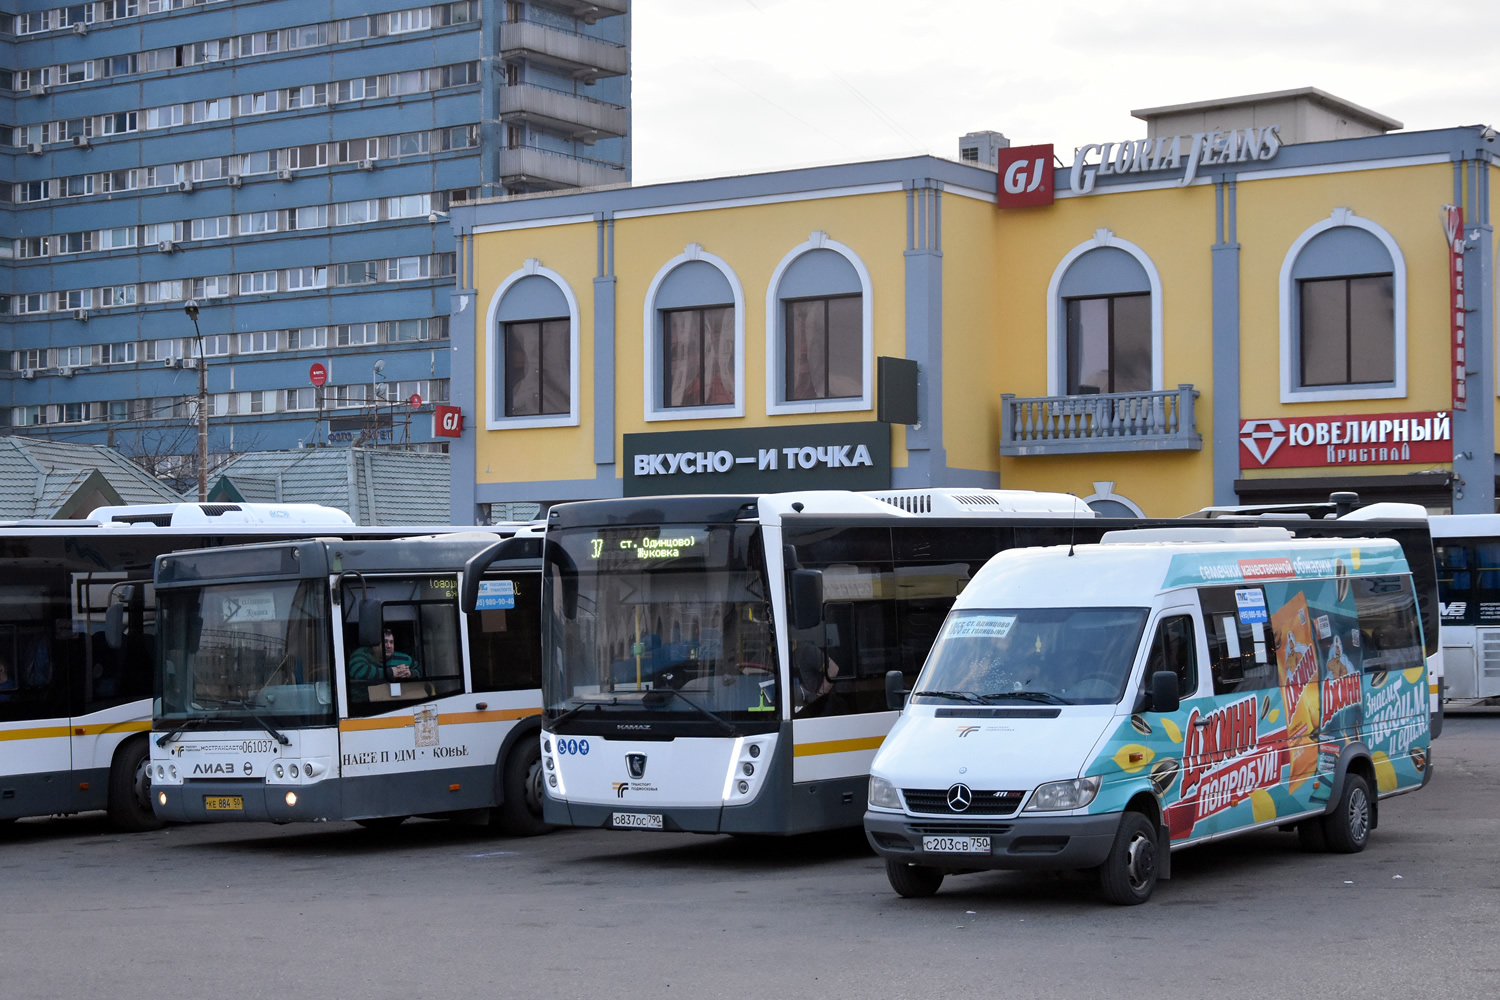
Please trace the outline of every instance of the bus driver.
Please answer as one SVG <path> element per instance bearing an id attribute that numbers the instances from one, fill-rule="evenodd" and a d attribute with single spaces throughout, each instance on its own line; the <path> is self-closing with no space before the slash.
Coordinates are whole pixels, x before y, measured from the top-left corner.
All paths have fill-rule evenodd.
<path id="1" fill-rule="evenodd" d="M 396 651 L 394 635 L 391 629 L 387 628 L 382 631 L 382 646 L 359 647 L 349 659 L 349 675 L 352 680 L 381 681 L 388 679 L 399 680 L 422 676 L 420 670 L 412 657 Z"/>

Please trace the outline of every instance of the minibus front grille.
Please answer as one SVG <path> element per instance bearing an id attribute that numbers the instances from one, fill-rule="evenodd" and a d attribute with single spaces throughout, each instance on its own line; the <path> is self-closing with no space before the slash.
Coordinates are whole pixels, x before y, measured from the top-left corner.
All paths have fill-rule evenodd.
<path id="1" fill-rule="evenodd" d="M 970 803 L 965 809 L 957 810 L 949 806 L 949 789 L 902 789 L 906 804 L 910 812 L 941 815 L 967 815 L 1000 816 L 1014 814 L 1026 793 L 1022 791 L 994 790 L 972 790 Z"/>
<path id="2" fill-rule="evenodd" d="M 915 836 L 999 836 L 1009 833 L 1013 824 L 969 824 L 948 822 L 940 824 L 912 823 L 905 826 L 908 832 Z"/>

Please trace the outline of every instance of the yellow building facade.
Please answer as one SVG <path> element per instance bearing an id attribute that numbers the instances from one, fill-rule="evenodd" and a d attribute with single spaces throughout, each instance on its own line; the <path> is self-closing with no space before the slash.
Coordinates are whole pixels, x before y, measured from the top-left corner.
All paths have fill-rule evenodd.
<path id="1" fill-rule="evenodd" d="M 1328 98 L 1314 107 L 1353 133 L 1327 139 L 1291 104 L 1286 127 L 1266 122 L 1275 106 L 1233 101 L 1202 113 L 1147 115 L 1149 137 L 1083 147 L 1071 165 L 1057 166 L 1049 146 L 1000 151 L 994 167 L 924 157 L 482 203 L 453 212 L 462 255 L 451 329 L 457 358 L 453 394 L 463 425 L 453 444 L 453 519 L 501 517 L 521 503 L 664 493 L 981 486 L 1073 492 L 1103 511 L 1172 516 L 1215 504 L 1318 501 L 1337 488 L 1459 511 L 1494 510 L 1493 234 L 1489 222 L 1492 132 L 1476 128 L 1385 134 L 1394 123 Z"/>

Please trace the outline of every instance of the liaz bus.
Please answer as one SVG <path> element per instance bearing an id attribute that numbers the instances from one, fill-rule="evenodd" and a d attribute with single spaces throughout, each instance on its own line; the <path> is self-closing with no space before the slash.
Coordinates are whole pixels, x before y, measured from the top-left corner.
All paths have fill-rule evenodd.
<path id="1" fill-rule="evenodd" d="M 1111 528 L 1184 523 L 1098 518 L 1071 495 L 952 488 L 871 493 L 813 492 L 750 496 L 658 497 L 580 502 L 553 507 L 546 520 L 544 547 L 521 535 L 475 557 L 466 578 L 477 582 L 486 558 L 523 548 L 543 558 L 542 748 L 546 779 L 543 816 L 551 823 L 604 828 L 778 834 L 860 825 L 871 761 L 896 717 L 883 688 L 888 670 L 914 680 L 954 599 L 992 554 L 1013 547 L 1096 542 Z M 1303 519 L 1284 522 L 1298 536 L 1383 534 L 1389 525 Z M 1432 579 L 1431 543 L 1422 520 L 1411 551 L 1425 553 L 1428 584 Z"/>
<path id="2" fill-rule="evenodd" d="M 1500 696 L 1500 515 L 1436 515 L 1429 519 L 1437 556 L 1446 698 L 1450 707 L 1496 704 Z"/>
<path id="3" fill-rule="evenodd" d="M 0 557 L 5 564 L 0 586 L 0 821 L 106 809 L 113 826 L 125 830 L 141 830 L 157 824 L 150 807 L 146 733 L 150 726 L 152 634 L 150 581 L 154 558 L 176 549 L 319 533 L 336 534 L 361 531 L 342 510 L 303 504 L 201 504 L 191 503 L 98 508 L 85 520 L 16 521 L 0 524 Z M 114 602 L 133 611 L 137 626 L 127 643 L 112 649 L 105 640 L 107 610 Z"/>
<path id="4" fill-rule="evenodd" d="M 546 520 L 542 620 L 542 752 L 547 782 L 543 814 L 550 823 L 580 826 L 708 832 L 783 834 L 858 825 L 863 815 L 870 762 L 897 714 L 886 706 L 884 674 L 894 668 L 914 678 L 955 596 L 992 553 L 1012 546 L 1098 540 L 1101 520 L 1073 496 L 973 489 L 858 493 L 814 492 L 753 496 L 688 496 L 581 502 L 552 507 Z M 533 544 L 519 536 L 496 551 Z"/>
<path id="5" fill-rule="evenodd" d="M 367 826 L 395 825 L 412 815 L 473 818 L 485 811 L 503 829 L 522 836 L 542 832 L 539 721 L 539 561 L 533 557 L 496 563 L 476 585 L 476 608 L 460 614 L 457 595 L 465 562 L 503 537 L 494 531 L 471 532 L 386 541 L 320 539 L 171 553 L 158 559 L 155 568 L 158 650 L 150 761 L 154 812 L 164 821 L 275 821 L 353 820 Z"/>

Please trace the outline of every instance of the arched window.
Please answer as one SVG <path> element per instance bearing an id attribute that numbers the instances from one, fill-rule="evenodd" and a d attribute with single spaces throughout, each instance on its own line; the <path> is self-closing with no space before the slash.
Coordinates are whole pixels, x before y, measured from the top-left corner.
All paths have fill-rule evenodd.
<path id="1" fill-rule="evenodd" d="M 873 335 L 870 277 L 861 259 L 849 248 L 816 231 L 808 242 L 797 247 L 782 260 L 773 274 L 767 293 L 767 409 L 770 414 L 865 410 L 872 407 Z"/>
<path id="2" fill-rule="evenodd" d="M 1143 392 L 1162 389 L 1162 318 L 1160 278 L 1152 262 L 1139 247 L 1120 239 L 1107 230 L 1099 230 L 1093 239 L 1069 251 L 1055 270 L 1048 290 L 1049 395 L 1078 395 Z"/>
<path id="3" fill-rule="evenodd" d="M 1281 271 L 1280 291 L 1281 359 L 1281 396 L 1283 402 L 1401 397 L 1406 395 L 1405 269 L 1403 256 L 1391 235 L 1378 225 L 1341 208 L 1303 233 L 1287 253 Z"/>
<path id="4" fill-rule="evenodd" d="M 655 276 L 645 297 L 645 419 L 649 421 L 744 416 L 744 298 L 740 282 L 728 263 L 691 243 L 682 254 L 667 263 Z"/>
<path id="5" fill-rule="evenodd" d="M 502 282 L 489 306 L 486 428 L 493 429 L 577 425 L 579 421 L 579 316 L 576 298 L 564 278 L 532 259 Z"/>

